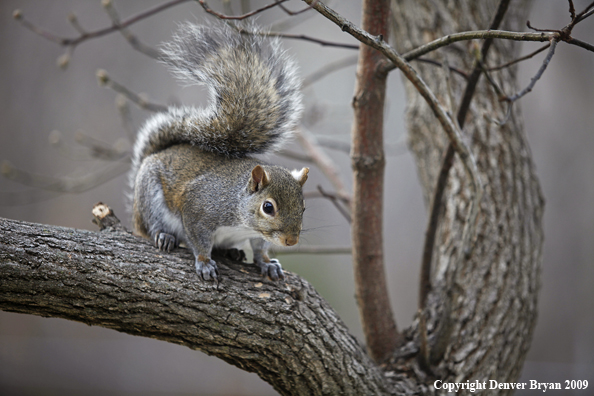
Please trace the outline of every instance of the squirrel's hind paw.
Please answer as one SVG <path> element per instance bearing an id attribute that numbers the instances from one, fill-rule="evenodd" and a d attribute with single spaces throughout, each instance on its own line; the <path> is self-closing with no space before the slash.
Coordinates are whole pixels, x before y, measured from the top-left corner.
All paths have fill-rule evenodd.
<path id="1" fill-rule="evenodd" d="M 175 236 L 164 232 L 160 232 L 155 235 L 155 243 L 156 247 L 160 250 L 169 252 L 177 246 L 177 242 Z"/>
<path id="2" fill-rule="evenodd" d="M 285 278 L 280 262 L 276 259 L 270 259 L 269 263 L 263 262 L 265 261 L 256 260 L 254 264 L 261 270 L 261 275 L 270 277 L 274 281 Z"/>
<path id="3" fill-rule="evenodd" d="M 195 264 L 197 273 L 203 280 L 207 281 L 212 279 L 213 280 L 218 281 L 218 276 L 219 274 L 217 266 L 215 261 L 207 258 L 203 261 L 197 258 Z"/>

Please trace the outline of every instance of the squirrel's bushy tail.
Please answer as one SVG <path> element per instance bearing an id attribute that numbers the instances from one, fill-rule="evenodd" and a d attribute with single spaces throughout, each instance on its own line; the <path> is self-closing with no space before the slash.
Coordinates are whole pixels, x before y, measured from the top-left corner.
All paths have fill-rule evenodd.
<path id="1" fill-rule="evenodd" d="M 289 137 L 299 118 L 302 110 L 300 84 L 295 64 L 281 48 L 278 40 L 263 37 L 256 32 L 242 34 L 236 30 L 223 24 L 216 26 L 200 26 L 185 23 L 170 43 L 163 47 L 164 59 L 176 76 L 192 82 L 206 85 L 210 89 L 211 103 L 206 109 L 186 108 L 172 108 L 166 113 L 157 114 L 140 130 L 134 150 L 134 167 L 138 166 L 146 156 L 175 144 L 190 143 L 205 150 L 233 157 L 269 152 L 277 148 Z"/>

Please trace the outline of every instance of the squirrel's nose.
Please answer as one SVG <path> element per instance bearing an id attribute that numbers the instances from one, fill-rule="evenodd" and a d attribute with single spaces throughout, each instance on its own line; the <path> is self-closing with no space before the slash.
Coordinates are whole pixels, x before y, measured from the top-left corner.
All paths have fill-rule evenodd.
<path id="1" fill-rule="evenodd" d="M 284 242 L 286 246 L 292 246 L 298 243 L 299 239 L 299 236 L 290 236 L 285 238 Z"/>

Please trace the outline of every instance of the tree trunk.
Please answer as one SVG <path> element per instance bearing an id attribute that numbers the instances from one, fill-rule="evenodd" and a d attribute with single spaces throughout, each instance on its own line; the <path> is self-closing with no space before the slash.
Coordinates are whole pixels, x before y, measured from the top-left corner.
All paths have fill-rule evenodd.
<path id="1" fill-rule="evenodd" d="M 459 159 L 455 159 L 443 200 L 432 263 L 431 286 L 424 315 L 429 333 L 427 354 L 434 372 L 447 382 L 459 382 L 492 379 L 502 382 L 512 382 L 518 379 L 532 336 L 536 318 L 543 236 L 542 219 L 544 203 L 524 133 L 518 103 L 514 105 L 510 118 L 504 126 L 497 125 L 491 119 L 504 119 L 507 108 L 483 77 L 478 84 L 467 115 L 463 134 L 476 160 L 485 190 L 476 227 L 474 249 L 470 259 L 463 259 L 461 249 L 462 233 L 470 198 L 469 182 Z M 450 33 L 488 28 L 497 8 L 497 2 L 473 1 L 443 2 L 408 0 L 393 0 L 393 42 L 400 53 Z M 409 145 L 416 159 L 426 202 L 430 202 L 448 141 L 442 128 L 414 87 L 406 82 Z M 461 42 L 426 56 L 441 61 L 447 58 L 449 65 L 472 71 L 475 51 L 470 42 Z M 439 68 L 418 62 L 414 66 L 444 104 L 448 95 L 444 72 Z M 495 40 L 486 59 L 486 64 L 501 64 L 518 56 L 518 45 L 513 41 Z M 526 20 L 528 0 L 513 5 L 503 21 L 505 30 L 520 30 Z M 511 67 L 494 74 L 493 78 L 508 95 L 518 91 L 516 68 Z M 466 83 L 464 79 L 453 75 L 453 95 L 459 104 Z"/>

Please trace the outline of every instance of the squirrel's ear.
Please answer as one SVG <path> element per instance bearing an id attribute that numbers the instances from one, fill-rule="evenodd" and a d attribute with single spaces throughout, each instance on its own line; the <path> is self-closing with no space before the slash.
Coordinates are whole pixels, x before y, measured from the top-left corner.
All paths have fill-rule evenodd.
<path id="1" fill-rule="evenodd" d="M 258 165 L 253 168 L 251 173 L 251 177 L 249 183 L 249 188 L 251 192 L 256 192 L 260 190 L 268 185 L 270 181 L 269 177 L 265 170 L 259 165 Z"/>
<path id="2" fill-rule="evenodd" d="M 309 168 L 303 168 L 300 170 L 293 170 L 291 173 L 292 175 L 295 179 L 302 187 L 308 178 Z"/>

